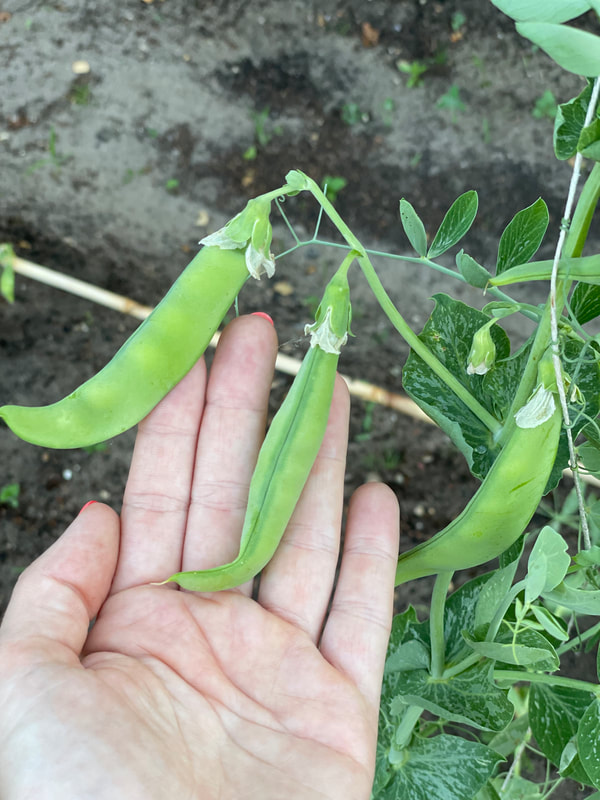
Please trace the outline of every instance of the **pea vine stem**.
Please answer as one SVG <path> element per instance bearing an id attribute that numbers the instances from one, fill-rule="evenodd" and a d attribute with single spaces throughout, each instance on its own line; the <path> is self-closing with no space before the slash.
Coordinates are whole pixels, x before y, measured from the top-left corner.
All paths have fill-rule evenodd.
<path id="1" fill-rule="evenodd" d="M 432 678 L 437 680 L 442 679 L 445 662 L 445 647 L 444 618 L 445 602 L 450 583 L 453 576 L 452 570 L 439 573 L 436 577 L 432 594 L 430 614 L 430 630 L 431 656 L 430 673 Z"/>
<path id="2" fill-rule="evenodd" d="M 586 514 L 569 414 L 560 355 L 558 329 L 557 296 L 561 294 L 561 314 L 564 301 L 562 295 L 562 282 L 558 282 L 558 268 L 566 237 L 566 227 L 570 219 L 581 168 L 582 156 L 578 151 L 575 159 L 561 228 L 554 256 L 550 290 L 550 326 L 553 364 L 556 376 L 558 393 L 565 425 L 570 457 L 579 509 L 584 549 L 591 549 L 591 538 Z M 583 248 L 587 232 L 583 229 L 586 222 L 588 227 L 598 199 L 592 194 L 590 200 L 594 201 L 592 210 L 582 205 L 582 218 L 576 219 L 575 235 L 571 237 L 571 242 L 575 242 L 575 247 Z M 595 79 L 585 119 L 584 126 L 590 125 L 594 116 L 600 90 L 600 78 Z M 593 183 L 597 184 L 597 163 L 590 176 L 594 175 L 596 179 Z M 588 186 L 593 185 L 588 178 Z M 565 255 L 574 255 L 571 251 Z"/>
<path id="3" fill-rule="evenodd" d="M 476 417 L 486 426 L 494 436 L 498 435 L 502 427 L 499 421 L 479 403 L 460 381 L 445 367 L 411 329 L 395 306 L 382 284 L 365 249 L 343 220 L 321 189 L 312 179 L 302 173 L 304 181 L 304 188 L 311 192 L 331 221 L 336 227 L 350 247 L 358 253 L 357 259 L 365 277 L 378 302 L 392 324 L 413 350 L 444 382 Z"/>

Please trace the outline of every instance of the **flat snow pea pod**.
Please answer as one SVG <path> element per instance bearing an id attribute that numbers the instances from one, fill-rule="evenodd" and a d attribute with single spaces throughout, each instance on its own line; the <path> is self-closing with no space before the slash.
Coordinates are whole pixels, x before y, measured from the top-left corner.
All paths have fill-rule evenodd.
<path id="1" fill-rule="evenodd" d="M 600 285 L 600 253 L 590 256 L 571 258 L 563 258 L 559 261 L 558 274 L 559 278 L 596 285 Z M 490 279 L 489 284 L 495 286 L 500 286 L 535 280 L 550 280 L 552 274 L 553 260 L 542 260 L 544 261 L 530 262 L 515 266 Z"/>
<path id="2" fill-rule="evenodd" d="M 204 247 L 189 264 L 151 314 L 134 332 L 105 367 L 62 400 L 47 406 L 35 407 L 8 405 L 0 407 L 0 416 L 18 437 L 35 444 L 52 448 L 76 448 L 96 444 L 123 432 L 138 423 L 188 372 L 205 350 L 227 311 L 249 276 L 244 249 L 223 250 L 218 247 Z"/>
<path id="3" fill-rule="evenodd" d="M 175 582 L 185 589 L 208 592 L 234 588 L 255 577 L 272 558 L 281 540 L 316 458 L 324 436 L 331 404 L 340 349 L 347 339 L 350 320 L 349 290 L 346 272 L 354 256 L 350 256 L 342 265 L 328 285 L 316 315 L 316 324 L 305 329 L 311 333 L 311 345 L 284 401 L 273 419 L 259 453 L 251 483 L 238 556 L 227 564 L 206 570 L 182 572 L 173 575 L 165 582 Z"/>
<path id="4" fill-rule="evenodd" d="M 478 490 L 459 516 L 435 536 L 399 557 L 396 574 L 396 585 L 418 578 L 443 572 L 470 568 L 484 563 L 498 556 L 518 539 L 533 516 L 542 497 L 556 457 L 562 421 L 562 416 L 553 394 L 540 383 L 531 398 L 516 415 L 516 425 L 513 433 L 496 459 Z"/>

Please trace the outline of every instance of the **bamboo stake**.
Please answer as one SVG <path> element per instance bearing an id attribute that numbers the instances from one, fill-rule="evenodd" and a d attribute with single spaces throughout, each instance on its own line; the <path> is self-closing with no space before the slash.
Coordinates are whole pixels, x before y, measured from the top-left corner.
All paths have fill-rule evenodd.
<path id="1" fill-rule="evenodd" d="M 152 307 L 141 304 L 127 297 L 117 294 L 35 263 L 15 256 L 11 264 L 15 272 L 29 278 L 120 312 L 143 320 L 153 311 Z M 350 394 L 368 402 L 373 402 L 390 408 L 424 423 L 435 424 L 411 399 L 365 381 L 341 374 L 348 386 Z M 301 361 L 279 352 L 276 359 L 275 370 L 294 377 L 300 369 Z M 585 482 L 600 487 L 600 481 L 593 476 L 583 473 L 582 477 Z M 210 343 L 210 347 L 216 347 L 220 337 L 217 331 Z M 563 475 L 573 478 L 572 470 L 565 469 Z"/>

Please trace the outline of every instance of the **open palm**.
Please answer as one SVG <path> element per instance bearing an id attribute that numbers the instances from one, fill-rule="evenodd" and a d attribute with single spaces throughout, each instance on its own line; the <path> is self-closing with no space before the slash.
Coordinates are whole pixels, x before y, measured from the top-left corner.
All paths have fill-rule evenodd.
<path id="1" fill-rule="evenodd" d="M 378 484 L 362 487 L 351 500 L 338 585 L 332 596 L 340 538 L 349 403 L 341 380 L 337 386 L 325 442 L 277 554 L 262 575 L 256 599 L 250 597 L 251 586 L 227 593 L 195 594 L 152 584 L 181 569 L 201 569 L 231 560 L 237 552 L 249 482 L 264 430 L 276 343 L 272 327 L 258 317 L 242 317 L 229 326 L 221 339 L 208 382 L 201 362 L 140 426 L 121 516 L 101 504 L 90 505 L 74 522 L 63 537 L 21 576 L 0 630 L 0 796 L 4 798 L 236 798 L 369 798 L 373 774 L 380 683 L 391 616 L 397 544 L 398 510 L 392 492 Z"/>

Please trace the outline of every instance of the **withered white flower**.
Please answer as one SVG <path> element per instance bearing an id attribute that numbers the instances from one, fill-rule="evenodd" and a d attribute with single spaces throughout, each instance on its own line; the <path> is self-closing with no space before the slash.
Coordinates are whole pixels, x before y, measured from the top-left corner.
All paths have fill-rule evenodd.
<path id="1" fill-rule="evenodd" d="M 338 354 L 341 352 L 341 347 L 347 342 L 348 336 L 347 332 L 341 337 L 334 332 L 331 325 L 331 320 L 332 308 L 328 307 L 324 319 L 320 322 L 316 322 L 311 325 L 307 324 L 305 327 L 305 334 L 310 334 L 311 340 L 310 347 L 318 346 L 327 353 Z"/>
<path id="2" fill-rule="evenodd" d="M 527 402 L 515 415 L 515 421 L 518 427 L 523 428 L 535 428 L 547 421 L 553 414 L 556 408 L 555 400 L 552 391 L 539 384 L 534 391 Z"/>

